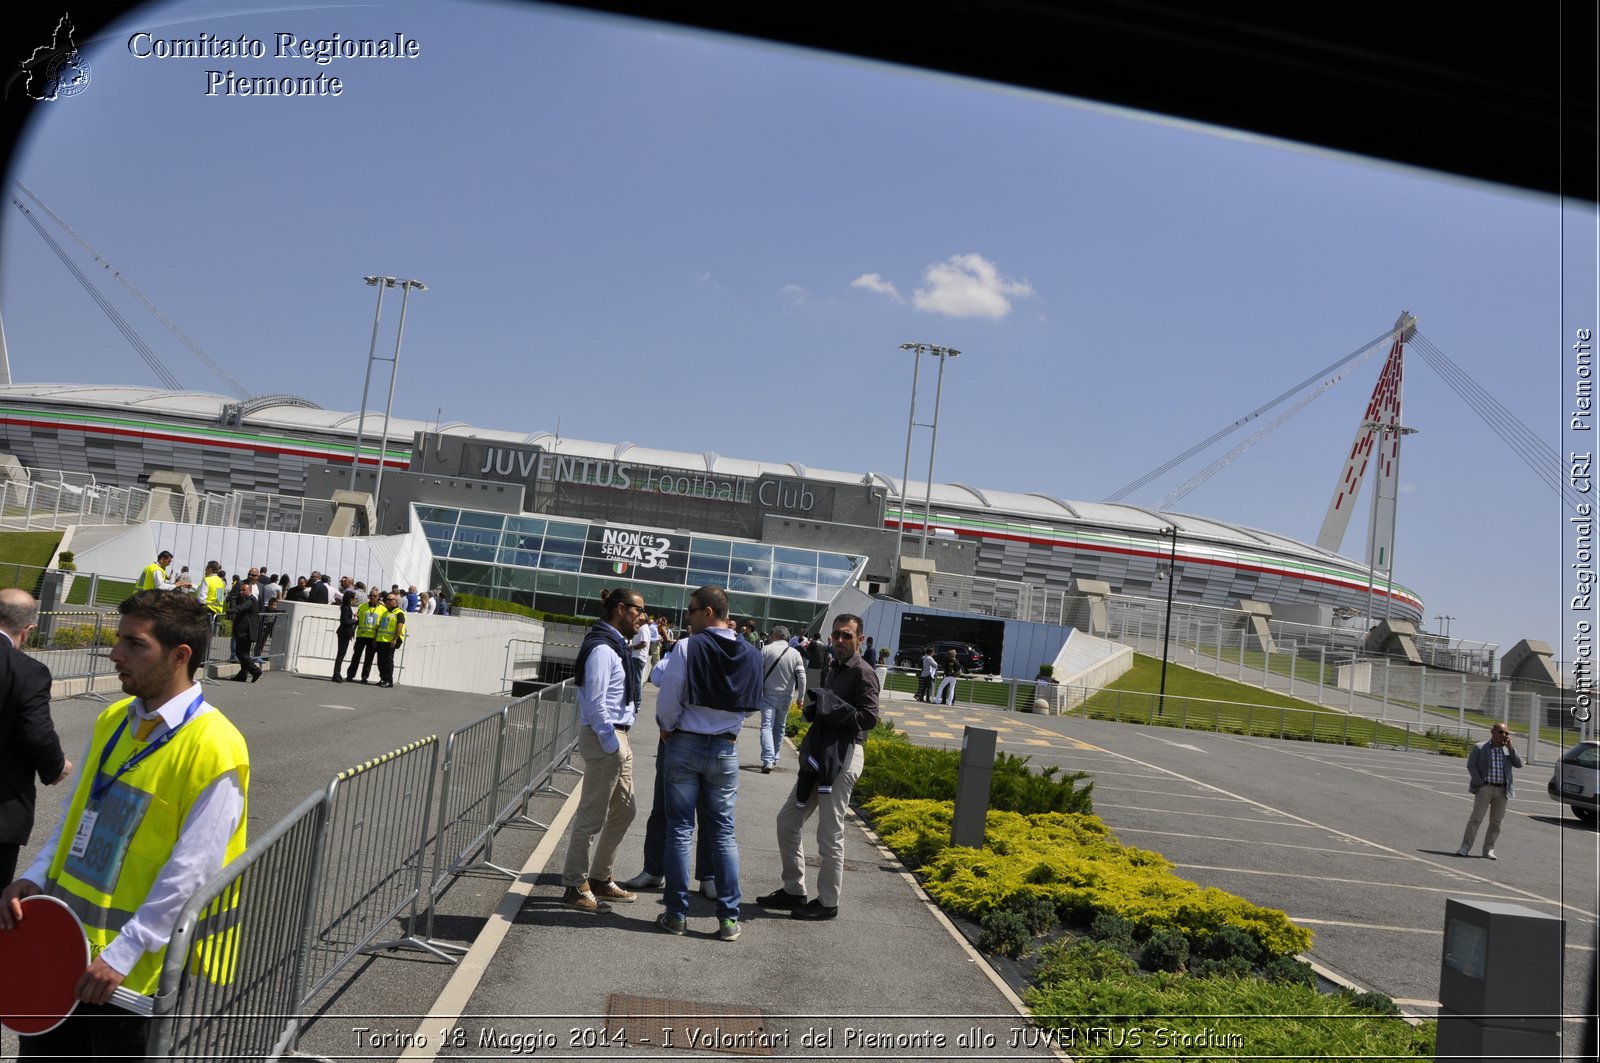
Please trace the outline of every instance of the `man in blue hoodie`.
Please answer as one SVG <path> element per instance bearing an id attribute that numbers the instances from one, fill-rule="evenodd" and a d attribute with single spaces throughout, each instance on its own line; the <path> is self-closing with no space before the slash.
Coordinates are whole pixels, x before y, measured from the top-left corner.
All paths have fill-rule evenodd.
<path id="1" fill-rule="evenodd" d="M 728 598 L 723 588 L 710 584 L 691 592 L 686 620 L 691 634 L 677 645 L 662 678 L 655 711 L 665 752 L 664 766 L 666 809 L 665 911 L 656 921 L 663 931 L 680 935 L 686 932 L 691 845 L 698 806 L 701 830 L 709 836 L 717 892 L 719 939 L 730 942 L 739 938 L 739 863 L 734 824 L 739 771 L 738 739 L 745 717 L 759 709 L 763 690 L 760 651 L 723 624 L 728 618 Z"/>

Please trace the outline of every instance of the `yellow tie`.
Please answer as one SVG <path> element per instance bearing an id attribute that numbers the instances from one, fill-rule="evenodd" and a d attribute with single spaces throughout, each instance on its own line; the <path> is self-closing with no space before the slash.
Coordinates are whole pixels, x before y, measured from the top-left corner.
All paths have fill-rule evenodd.
<path id="1" fill-rule="evenodd" d="M 147 719 L 140 719 L 134 735 L 136 741 L 143 742 L 147 740 L 160 721 L 160 716 Z"/>

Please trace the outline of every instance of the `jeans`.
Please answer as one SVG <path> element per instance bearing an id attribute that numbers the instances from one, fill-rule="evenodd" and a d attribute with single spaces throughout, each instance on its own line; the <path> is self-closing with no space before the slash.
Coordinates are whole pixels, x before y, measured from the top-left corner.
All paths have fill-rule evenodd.
<path id="1" fill-rule="evenodd" d="M 666 775 L 666 744 L 659 741 L 656 753 L 651 811 L 647 819 L 644 847 L 643 871 L 650 876 L 665 877 L 666 821 L 666 800 L 664 791 Z M 713 877 L 713 862 L 709 835 L 703 825 L 697 834 L 695 850 L 695 880 L 702 881 Z M 699 815 L 701 824 L 708 822 L 702 799 Z"/>
<path id="2" fill-rule="evenodd" d="M 739 862 L 734 823 L 739 771 L 737 735 L 707 735 L 673 732 L 666 743 L 664 792 L 666 800 L 665 903 L 669 915 L 685 916 L 688 909 L 690 851 L 697 808 L 701 814 L 700 828 L 712 850 L 712 871 L 717 887 L 718 918 L 738 918 L 740 905 Z"/>
<path id="3" fill-rule="evenodd" d="M 761 761 L 764 766 L 772 766 L 778 762 L 785 732 L 789 705 L 789 698 L 778 699 L 764 697 L 761 705 L 760 716 L 761 725 L 760 734 Z"/>

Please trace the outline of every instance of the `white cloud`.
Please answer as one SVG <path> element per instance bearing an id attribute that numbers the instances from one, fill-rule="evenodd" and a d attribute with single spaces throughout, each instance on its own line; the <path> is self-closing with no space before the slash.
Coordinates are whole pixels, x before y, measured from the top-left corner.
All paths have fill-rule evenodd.
<path id="1" fill-rule="evenodd" d="M 893 283 L 886 280 L 879 273 L 867 273 L 858 277 L 851 282 L 851 287 L 863 289 L 888 295 L 898 302 L 904 302 Z"/>
<path id="2" fill-rule="evenodd" d="M 1034 292 L 1029 283 L 1003 278 L 994 263 L 975 253 L 952 256 L 944 262 L 928 266 L 923 274 L 926 287 L 914 291 L 913 302 L 918 310 L 955 317 L 973 317 L 1004 318 L 1013 308 L 1009 297 L 1033 296 Z"/>
<path id="3" fill-rule="evenodd" d="M 801 285 L 791 283 L 783 286 L 779 289 L 779 294 L 790 299 L 793 303 L 798 304 L 807 302 L 809 298 L 809 292 Z"/>

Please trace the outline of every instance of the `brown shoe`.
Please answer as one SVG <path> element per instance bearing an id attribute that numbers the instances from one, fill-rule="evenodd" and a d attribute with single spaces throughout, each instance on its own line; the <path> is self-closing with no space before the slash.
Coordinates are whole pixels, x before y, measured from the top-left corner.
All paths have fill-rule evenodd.
<path id="1" fill-rule="evenodd" d="M 562 906 L 578 911 L 593 914 L 609 910 L 609 905 L 601 903 L 587 887 L 567 887 L 561 901 Z"/>
<path id="2" fill-rule="evenodd" d="M 607 901 L 617 903 L 630 903 L 636 900 L 636 894 L 625 889 L 610 879 L 604 880 L 589 879 L 589 886 L 593 896 L 600 901 Z"/>

